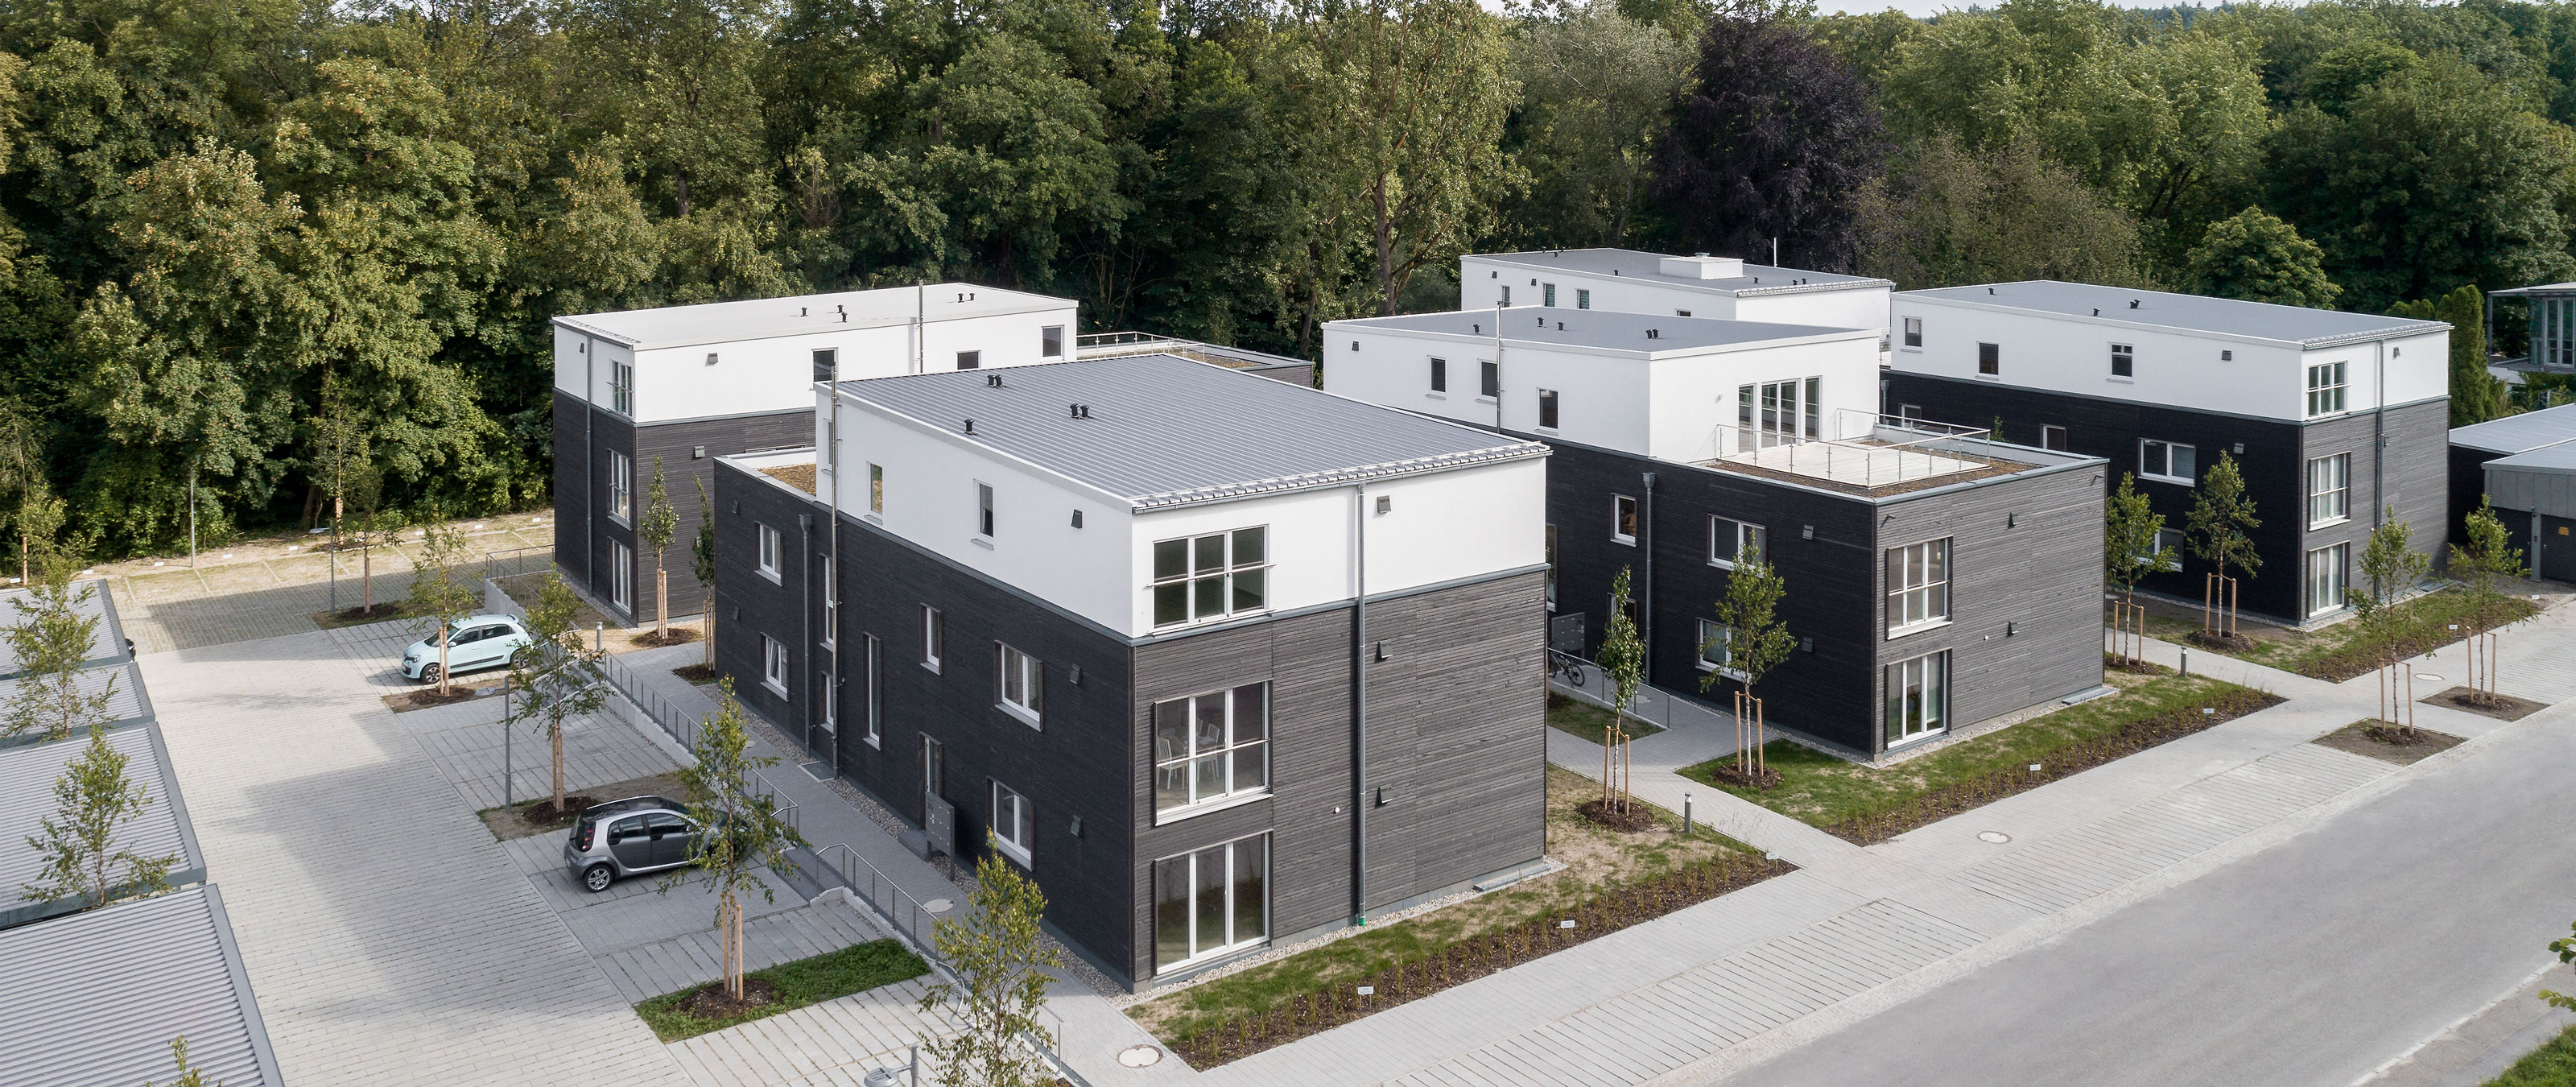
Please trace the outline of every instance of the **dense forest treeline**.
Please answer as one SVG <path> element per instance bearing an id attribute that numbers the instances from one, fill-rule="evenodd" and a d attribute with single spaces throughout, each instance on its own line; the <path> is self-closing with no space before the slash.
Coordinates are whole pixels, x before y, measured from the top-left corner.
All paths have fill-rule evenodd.
<path id="1" fill-rule="evenodd" d="M 1928 285 L 2049 275 L 2364 309 L 2467 314 L 2464 289 L 2576 278 L 2567 221 L 2576 211 L 2576 10 L 2562 4 L 2355 2 L 2128 11 L 2077 0 L 2026 0 L 1938 17 L 1828 16 L 1746 0 L 1613 0 L 1486 12 L 1470 0 L 947 0 L 356 0 L 0 0 L 0 511 L 14 535 L 60 536 L 106 556 L 166 548 L 186 535 L 191 489 L 204 536 L 312 520 L 335 479 L 359 506 L 469 514 L 539 502 L 548 479 L 548 318 L 567 313 L 960 278 L 1078 297 L 1088 330 L 1136 328 L 1311 356 L 1318 323 L 1346 315 L 1453 306 L 1461 251 L 1608 244 L 1719 252 Z M 2481 383 L 2464 411 L 2495 411 Z"/>

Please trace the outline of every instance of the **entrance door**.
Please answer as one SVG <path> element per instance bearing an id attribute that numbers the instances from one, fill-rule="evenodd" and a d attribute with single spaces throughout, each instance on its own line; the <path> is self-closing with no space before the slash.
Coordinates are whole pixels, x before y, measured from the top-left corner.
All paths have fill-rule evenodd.
<path id="1" fill-rule="evenodd" d="M 2527 559 L 2540 577 L 2553 581 L 2576 582 L 2576 520 L 2540 515 L 2540 540 Z"/>

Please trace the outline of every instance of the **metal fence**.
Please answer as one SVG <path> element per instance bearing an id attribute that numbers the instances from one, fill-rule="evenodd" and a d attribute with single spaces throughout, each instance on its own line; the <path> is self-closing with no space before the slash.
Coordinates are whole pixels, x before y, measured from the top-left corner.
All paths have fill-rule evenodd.
<path id="1" fill-rule="evenodd" d="M 697 737 L 698 723 L 645 682 L 639 673 L 612 655 L 602 655 L 598 661 L 602 673 L 614 687 L 684 748 L 693 750 Z"/>
<path id="2" fill-rule="evenodd" d="M 484 578 L 488 581 L 496 581 L 502 578 L 553 570 L 552 550 L 551 546 L 532 546 L 488 552 L 484 555 Z"/>

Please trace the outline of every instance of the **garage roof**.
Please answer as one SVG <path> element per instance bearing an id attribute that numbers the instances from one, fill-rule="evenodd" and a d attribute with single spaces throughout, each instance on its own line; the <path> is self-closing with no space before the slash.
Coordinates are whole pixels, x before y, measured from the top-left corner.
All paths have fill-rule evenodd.
<path id="1" fill-rule="evenodd" d="M 2514 454 L 2576 440 L 2576 403 L 2501 418 L 2450 430 L 2448 439 L 2452 445 L 2493 453 Z"/>
<path id="2" fill-rule="evenodd" d="M 74 911 L 80 902 L 23 898 L 19 889 L 39 879 L 45 858 L 23 843 L 42 834 L 41 821 L 58 813 L 54 787 L 70 763 L 87 750 L 86 735 L 0 749 L 0 926 L 16 925 Z M 129 781 L 140 784 L 152 800 L 145 810 L 120 828 L 111 844 L 147 856 L 175 856 L 177 860 L 166 879 L 175 887 L 204 882 L 207 871 L 156 722 L 146 720 L 108 731 L 109 746 L 128 757 L 126 771 Z M 0 1084 L 17 1082 L 0 1075 Z"/>
<path id="3" fill-rule="evenodd" d="M 170 1082 L 176 1078 L 170 1042 L 184 1036 L 192 1065 L 205 1069 L 205 1081 L 233 1087 L 279 1087 L 280 1075 L 216 887 L 201 886 L 0 932 L 0 1006 L 9 1009 L 10 1028 L 0 1032 L 0 1082 L 15 1087 L 89 1087 Z"/>
<path id="4" fill-rule="evenodd" d="M 86 599 L 76 602 L 76 609 L 82 616 L 97 616 L 100 620 L 93 637 L 88 662 L 99 663 L 126 657 L 125 640 L 106 581 L 97 579 L 74 584 L 76 594 L 82 586 L 91 589 Z M 28 589 L 0 592 L 0 628 L 18 624 L 33 595 Z M 0 679 L 15 676 L 23 670 L 15 651 L 0 640 Z"/>

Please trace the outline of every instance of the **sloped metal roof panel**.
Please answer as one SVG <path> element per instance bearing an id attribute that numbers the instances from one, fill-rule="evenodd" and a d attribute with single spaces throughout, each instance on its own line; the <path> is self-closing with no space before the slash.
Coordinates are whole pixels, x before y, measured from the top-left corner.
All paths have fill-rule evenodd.
<path id="1" fill-rule="evenodd" d="M 0 932 L 0 1007 L 10 1008 L 10 1028 L 0 1032 L 0 1083 L 15 1087 L 94 1087 L 168 1083 L 176 1077 L 170 1047 L 173 1038 L 187 1038 L 191 1064 L 206 1070 L 205 1081 L 235 1087 L 277 1087 L 282 1081 L 216 887 L 205 885 Z"/>

